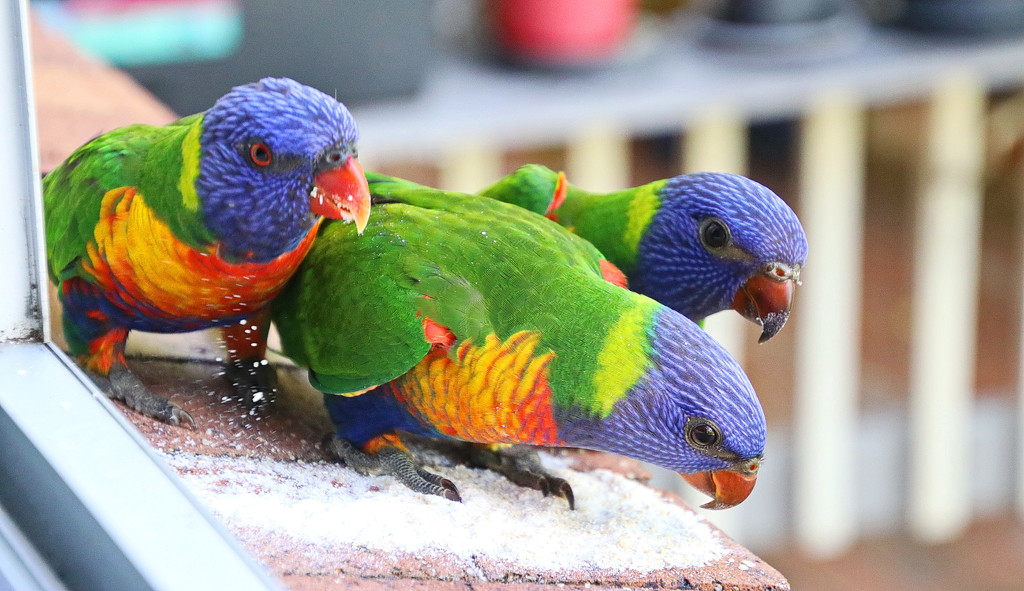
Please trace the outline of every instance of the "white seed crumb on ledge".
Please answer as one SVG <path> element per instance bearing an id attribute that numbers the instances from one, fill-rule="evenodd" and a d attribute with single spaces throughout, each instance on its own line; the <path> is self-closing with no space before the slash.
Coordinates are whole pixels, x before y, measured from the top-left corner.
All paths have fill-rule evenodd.
<path id="1" fill-rule="evenodd" d="M 546 469 L 571 482 L 577 501 L 577 511 L 570 511 L 564 499 L 542 496 L 539 492 L 515 486 L 497 473 L 458 466 L 427 468 L 454 480 L 464 501 L 460 504 L 437 497 L 415 494 L 391 477 L 367 477 L 335 464 L 292 462 L 176 453 L 165 456 L 190 488 L 226 525 L 246 536 L 275 532 L 325 547 L 358 547 L 375 551 L 411 554 L 445 552 L 468 561 L 481 556 L 537 570 L 553 572 L 581 569 L 628 570 L 644 573 L 669 568 L 700 567 L 725 556 L 727 551 L 718 535 L 691 511 L 664 501 L 656 491 L 610 471 L 578 472 L 565 468 L 559 459 L 543 454 Z"/>

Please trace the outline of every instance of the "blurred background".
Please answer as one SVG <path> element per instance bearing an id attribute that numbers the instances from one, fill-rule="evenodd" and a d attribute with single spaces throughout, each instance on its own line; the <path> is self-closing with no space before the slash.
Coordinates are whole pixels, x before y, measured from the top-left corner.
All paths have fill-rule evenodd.
<path id="1" fill-rule="evenodd" d="M 413 0 L 328 2 L 256 0 L 33 0 L 35 16 L 83 50 L 124 70 L 181 115 L 204 109 L 231 86 L 269 75 L 287 75 L 338 97 L 351 108 L 361 129 L 360 157 L 365 167 L 453 190 L 478 191 L 526 161 L 566 170 L 570 182 L 589 190 L 610 191 L 700 169 L 744 173 L 778 192 L 798 212 L 809 235 L 810 254 L 789 326 L 767 345 L 756 345 L 757 328 L 730 314 L 710 319 L 709 328 L 745 365 L 766 409 L 771 437 L 758 487 L 743 506 L 707 516 L 786 575 L 796 589 L 1024 589 L 1024 413 L 1020 383 L 1024 162 L 1024 0 Z M 656 485 L 675 490 L 684 488 L 676 475 L 655 474 Z"/>

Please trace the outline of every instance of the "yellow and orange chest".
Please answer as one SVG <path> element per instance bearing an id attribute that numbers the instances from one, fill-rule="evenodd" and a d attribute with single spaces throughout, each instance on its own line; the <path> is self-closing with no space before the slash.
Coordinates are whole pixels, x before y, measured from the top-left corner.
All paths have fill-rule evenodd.
<path id="1" fill-rule="evenodd" d="M 412 414 L 444 435 L 464 440 L 485 443 L 526 443 L 540 445 L 561 445 L 551 403 L 551 392 L 548 380 L 548 368 L 555 353 L 538 351 L 539 334 L 523 330 L 503 341 L 491 334 L 482 343 L 462 342 L 453 356 L 440 349 L 435 349 L 410 371 L 390 384 L 393 393 Z"/>
<path id="2" fill-rule="evenodd" d="M 115 293 L 128 305 L 144 310 L 148 313 L 207 321 L 250 314 L 264 307 L 281 289 L 307 253 L 315 237 L 318 223 L 311 229 L 296 248 L 266 263 L 230 262 L 219 256 L 215 245 L 207 249 L 196 249 L 179 240 L 146 203 L 144 197 L 131 187 L 123 187 L 108 192 L 103 199 L 100 218 L 88 247 L 88 255 L 82 265 L 106 291 Z"/>

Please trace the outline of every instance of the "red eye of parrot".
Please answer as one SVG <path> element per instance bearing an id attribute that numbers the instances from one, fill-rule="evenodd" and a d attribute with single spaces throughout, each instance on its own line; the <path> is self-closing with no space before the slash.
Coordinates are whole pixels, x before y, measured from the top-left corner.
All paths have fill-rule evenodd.
<path id="1" fill-rule="evenodd" d="M 272 162 L 272 155 L 270 150 L 264 143 L 253 143 L 249 150 L 249 157 L 254 164 L 261 167 L 266 167 Z"/>

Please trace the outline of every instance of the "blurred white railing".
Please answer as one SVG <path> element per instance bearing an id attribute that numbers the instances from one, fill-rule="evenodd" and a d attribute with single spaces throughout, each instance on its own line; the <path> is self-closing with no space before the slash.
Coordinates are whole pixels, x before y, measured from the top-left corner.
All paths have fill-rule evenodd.
<path id="1" fill-rule="evenodd" d="M 854 97 L 838 88 L 815 99 L 804 116 L 800 157 L 801 199 L 800 215 L 815 255 L 802 279 L 797 340 L 795 409 L 793 434 L 794 480 L 793 502 L 796 537 L 811 555 L 828 556 L 841 552 L 856 538 L 856 474 L 843 466 L 853 467 L 859 390 L 859 350 L 860 340 L 862 228 L 864 193 L 864 121 L 862 108 Z"/>
<path id="2" fill-rule="evenodd" d="M 983 161 L 985 89 L 970 73 L 954 72 L 939 82 L 930 98 L 927 146 L 921 177 L 917 211 L 914 289 L 914 305 L 910 398 L 911 453 L 909 460 L 909 525 L 915 534 L 926 541 L 943 541 L 959 533 L 970 519 L 969 474 L 971 448 L 951 434 L 958 418 L 971 416 L 973 392 L 975 336 L 982 196 L 981 171 Z"/>

